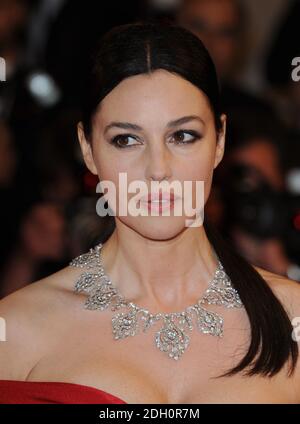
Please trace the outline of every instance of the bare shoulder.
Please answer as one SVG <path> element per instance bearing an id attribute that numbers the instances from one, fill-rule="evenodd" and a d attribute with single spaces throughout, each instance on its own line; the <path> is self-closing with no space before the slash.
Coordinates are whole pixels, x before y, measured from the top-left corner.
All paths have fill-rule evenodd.
<path id="1" fill-rule="evenodd" d="M 274 293 L 279 299 L 285 308 L 289 315 L 291 319 L 295 317 L 300 317 L 300 282 L 290 279 L 286 277 L 266 270 L 257 266 L 253 266 L 264 279 L 268 284 Z"/>
<path id="2" fill-rule="evenodd" d="M 45 354 L 49 341 L 57 329 L 59 320 L 62 322 L 63 313 L 74 300 L 72 293 L 72 284 L 74 283 L 78 270 L 72 267 L 68 266 L 57 272 L 35 282 L 31 283 L 20 289 L 12 293 L 0 300 L 0 315 L 2 327 L 2 335 L 0 343 L 0 379 L 9 379 L 24 380 L 35 363 Z"/>
<path id="3" fill-rule="evenodd" d="M 294 388 L 295 397 L 300 404 L 300 284 L 298 281 L 287 278 L 287 277 L 276 274 L 259 267 L 254 267 L 265 280 L 268 284 L 276 296 L 281 302 L 287 313 L 290 319 L 293 329 L 291 336 L 298 345 L 299 354 L 295 370 L 292 379 L 287 381 L 287 385 Z"/>

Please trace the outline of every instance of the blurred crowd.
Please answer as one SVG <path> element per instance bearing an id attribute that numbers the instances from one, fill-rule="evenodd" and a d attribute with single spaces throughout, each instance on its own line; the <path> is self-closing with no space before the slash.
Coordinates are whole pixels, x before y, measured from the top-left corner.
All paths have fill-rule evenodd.
<path id="1" fill-rule="evenodd" d="M 77 142 L 76 125 L 81 116 L 82 76 L 85 61 L 95 40 L 113 26 L 145 19 L 151 20 L 172 21 L 190 30 L 202 40 L 211 54 L 218 72 L 222 96 L 222 106 L 228 120 L 225 157 L 215 172 L 211 195 L 206 206 L 205 214 L 252 264 L 300 281 L 300 82 L 292 81 L 292 59 L 300 56 L 300 0 L 284 0 L 285 5 L 276 24 L 269 32 L 263 66 L 259 67 L 264 84 L 258 91 L 251 90 L 241 77 L 245 71 L 256 22 L 251 19 L 247 0 L 139 0 L 102 2 L 98 1 L 66 0 L 0 0 L 0 56 L 5 62 L 5 77 L 0 83 L 0 186 L 2 202 L 1 214 L 0 297 L 58 270 L 72 258 L 88 249 L 97 242 L 106 240 L 114 226 L 111 217 L 101 218 L 96 213 L 97 196 L 95 189 L 98 180 L 85 167 Z M 268 3 L 272 8 L 272 0 L 261 0 L 256 4 Z"/>

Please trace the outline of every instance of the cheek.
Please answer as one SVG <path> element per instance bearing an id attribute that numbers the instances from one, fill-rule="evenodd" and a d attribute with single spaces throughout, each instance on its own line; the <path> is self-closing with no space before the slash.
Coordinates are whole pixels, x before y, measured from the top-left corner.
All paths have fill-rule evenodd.
<path id="1" fill-rule="evenodd" d="M 211 166 L 211 161 L 207 158 L 200 157 L 198 160 L 192 159 L 189 163 L 185 165 L 184 174 L 185 177 L 190 177 L 184 179 L 199 180 L 206 180 L 211 171 L 212 165 Z"/>
<path id="2" fill-rule="evenodd" d="M 186 162 L 181 165 L 180 171 L 176 177 L 178 179 L 182 182 L 187 181 L 193 181 L 192 188 L 193 186 L 193 204 L 196 204 L 196 195 L 197 191 L 195 182 L 198 181 L 203 182 L 204 186 L 202 186 L 204 190 L 204 203 L 206 202 L 210 192 L 213 174 L 214 156 L 213 151 L 207 151 L 195 156 L 188 161 L 188 165 Z M 201 185 L 198 186 L 201 187 Z"/>
<path id="3" fill-rule="evenodd" d="M 205 183 L 210 180 L 213 172 L 214 156 L 214 151 L 206 149 L 202 149 L 202 150 L 195 154 L 190 156 L 189 159 L 182 162 L 180 168 L 180 175 L 182 180 L 200 181 L 204 181 Z"/>
<path id="4" fill-rule="evenodd" d="M 128 172 L 128 164 L 126 160 L 119 154 L 105 147 L 101 147 L 95 154 L 95 158 L 94 159 L 100 180 L 106 180 L 118 183 L 119 173 Z"/>
<path id="5" fill-rule="evenodd" d="M 109 181 L 113 183 L 116 189 L 117 195 L 121 189 L 120 184 L 123 188 L 122 191 L 123 194 L 126 186 L 127 188 L 131 182 L 136 181 L 144 181 L 143 174 L 139 172 L 137 168 L 128 166 L 123 161 L 119 162 L 106 162 L 99 165 L 98 172 L 100 181 L 104 180 Z M 131 197 L 133 195 L 129 193 L 127 197 Z"/>
<path id="6" fill-rule="evenodd" d="M 103 149 L 95 160 L 99 178 L 102 184 L 102 188 L 109 186 L 108 190 L 105 189 L 105 198 L 108 202 L 109 205 L 114 212 L 118 211 L 121 206 L 123 211 L 127 207 L 129 199 L 135 195 L 128 192 L 128 187 L 132 181 L 136 181 L 143 180 L 142 174 L 139 172 L 139 168 L 136 163 L 133 165 L 128 155 L 121 152 L 114 153 L 108 152 Z"/>

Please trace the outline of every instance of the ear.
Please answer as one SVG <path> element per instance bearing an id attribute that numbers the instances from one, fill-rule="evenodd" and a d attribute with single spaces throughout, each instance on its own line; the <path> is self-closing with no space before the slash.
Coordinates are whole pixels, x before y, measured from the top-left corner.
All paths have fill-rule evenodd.
<path id="1" fill-rule="evenodd" d="M 90 172 L 96 175 L 98 174 L 97 169 L 95 165 L 93 155 L 92 146 L 91 142 L 86 139 L 84 131 L 82 122 L 77 123 L 77 133 L 83 157 L 86 165 Z"/>
<path id="2" fill-rule="evenodd" d="M 220 118 L 222 123 L 222 127 L 219 132 L 218 130 L 217 136 L 217 140 L 215 156 L 214 169 L 216 168 L 221 161 L 223 157 L 225 148 L 226 128 L 226 120 L 227 118 L 225 114 L 222 114 Z"/>

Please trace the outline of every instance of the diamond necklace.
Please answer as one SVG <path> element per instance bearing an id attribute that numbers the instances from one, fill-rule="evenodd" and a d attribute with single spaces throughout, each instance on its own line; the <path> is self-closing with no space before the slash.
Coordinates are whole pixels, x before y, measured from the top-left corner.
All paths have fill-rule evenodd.
<path id="1" fill-rule="evenodd" d="M 155 334 L 155 343 L 158 349 L 165 353 L 171 358 L 178 360 L 190 344 L 190 340 L 186 330 L 193 330 L 193 318 L 195 318 L 197 329 L 202 333 L 220 337 L 223 337 L 223 318 L 218 314 L 206 309 L 201 305 L 206 304 L 222 305 L 228 308 L 241 308 L 243 305 L 237 291 L 232 287 L 230 279 L 226 273 L 218 257 L 217 258 L 217 267 L 213 277 L 201 298 L 193 305 L 187 307 L 183 312 L 161 313 L 152 314 L 147 309 L 139 307 L 132 302 L 126 300 L 112 283 L 106 274 L 103 267 L 101 251 L 103 244 L 99 243 L 87 252 L 78 256 L 71 261 L 68 265 L 87 269 L 75 283 L 74 291 L 78 293 L 82 292 L 88 295 L 84 305 L 85 309 L 94 310 L 98 309 L 102 311 L 110 307 L 112 312 L 126 307 L 126 312 L 119 312 L 112 317 L 112 330 L 114 339 L 121 339 L 138 334 L 141 327 L 144 333 L 157 322 L 162 320 L 163 324 L 159 331 Z"/>

